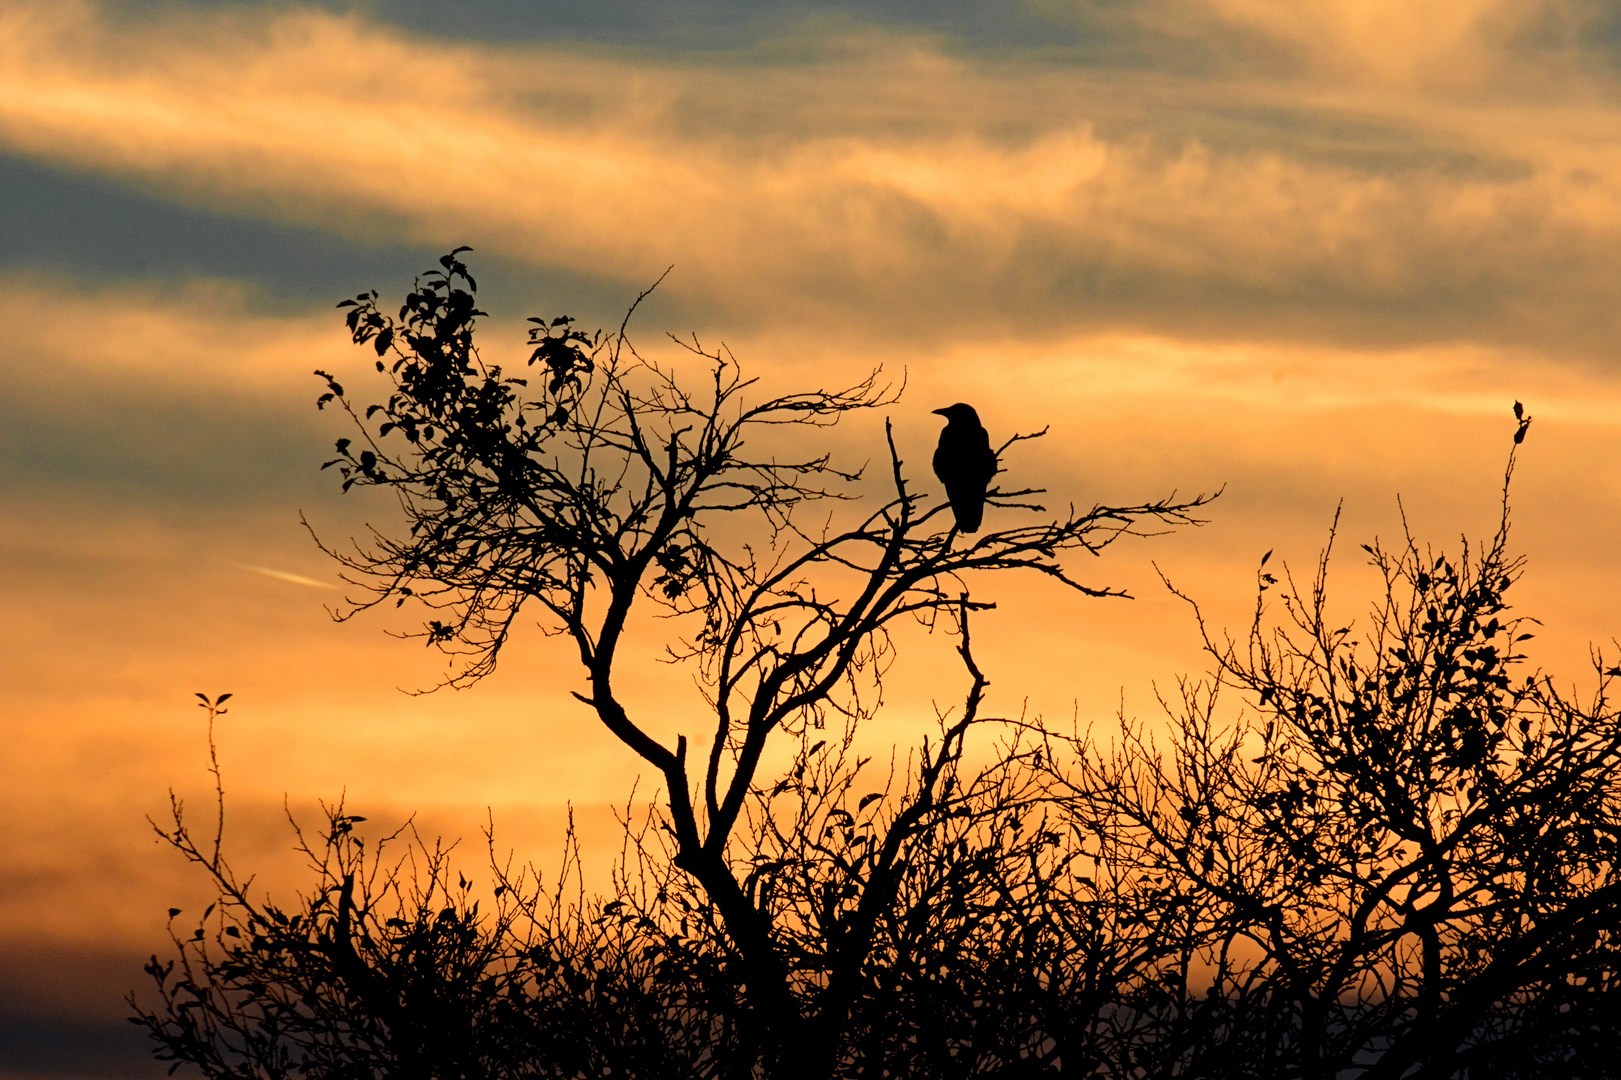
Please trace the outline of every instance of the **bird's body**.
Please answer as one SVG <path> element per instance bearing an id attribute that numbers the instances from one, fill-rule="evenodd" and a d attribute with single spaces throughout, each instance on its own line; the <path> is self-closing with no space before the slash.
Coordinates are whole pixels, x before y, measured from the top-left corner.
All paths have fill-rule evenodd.
<path id="1" fill-rule="evenodd" d="M 958 403 L 933 412 L 948 418 L 932 461 L 934 471 L 945 487 L 958 529 L 965 533 L 975 533 L 981 524 L 987 489 L 997 470 L 997 458 L 990 446 L 988 434 L 980 422 L 975 410 L 967 404 Z"/>

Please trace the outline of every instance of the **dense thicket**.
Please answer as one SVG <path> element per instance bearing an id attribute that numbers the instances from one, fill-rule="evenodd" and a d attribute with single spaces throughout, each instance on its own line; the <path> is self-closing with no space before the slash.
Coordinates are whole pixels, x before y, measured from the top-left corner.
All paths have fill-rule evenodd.
<path id="1" fill-rule="evenodd" d="M 477 355 L 473 282 L 454 252 L 388 317 L 369 293 L 347 303 L 355 341 L 372 345 L 392 392 L 364 409 L 324 375 L 358 432 L 337 444 L 344 485 L 382 485 L 399 495 L 407 527 L 338 556 L 375 602 L 428 604 L 423 636 L 463 660 L 451 680 L 466 685 L 492 669 L 521 610 L 575 642 L 586 682 L 577 697 L 665 780 L 664 795 L 634 829 L 608 896 L 585 896 L 571 848 L 555 881 L 496 860 L 483 902 L 438 847 L 410 834 L 367 843 L 342 806 L 307 842 L 313 891 L 278 907 L 252 893 L 177 811 L 165 835 L 219 886 L 220 901 L 150 969 L 158 995 L 137 1011 L 165 1058 L 215 1077 L 1109 1076 L 1326 1077 L 1612 1075 L 1604 1049 L 1615 1040 L 1619 723 L 1606 692 L 1617 671 L 1600 667 L 1595 694 L 1579 702 L 1525 666 L 1507 594 L 1520 571 L 1503 527 L 1486 546 L 1439 556 L 1413 542 L 1366 549 L 1386 584 L 1368 619 L 1341 629 L 1327 621 L 1327 553 L 1305 589 L 1262 571 L 1254 626 L 1238 642 L 1207 635 L 1213 671 L 1169 704 L 1170 723 L 1077 733 L 982 716 L 986 682 L 973 657 L 969 623 L 1001 573 L 1029 569 L 1091 596 L 1067 562 L 1122 537 L 1190 521 L 1204 498 L 1047 516 L 1028 490 L 991 490 L 985 530 L 970 541 L 946 526 L 945 504 L 915 493 L 891 441 L 883 505 L 816 531 L 800 527 L 805 503 L 858 495 L 857 476 L 818 454 L 784 454 L 848 413 L 892 403 L 877 382 L 757 400 L 729 357 L 691 346 L 702 387 L 635 355 L 624 335 L 584 335 L 567 319 L 534 321 L 535 389 Z M 876 709 L 899 618 L 919 618 L 950 635 L 963 671 L 963 700 L 920 747 L 881 766 L 857 755 L 856 730 Z M 705 743 L 661 743 L 614 689 L 626 622 L 639 607 L 661 609 L 688 631 L 671 649 L 700 673 L 712 731 Z M 766 746 L 795 747 L 785 771 L 764 770 Z M 992 751 L 984 768 L 964 764 L 969 739 Z M 1016 438 L 997 450 L 1007 473 Z"/>

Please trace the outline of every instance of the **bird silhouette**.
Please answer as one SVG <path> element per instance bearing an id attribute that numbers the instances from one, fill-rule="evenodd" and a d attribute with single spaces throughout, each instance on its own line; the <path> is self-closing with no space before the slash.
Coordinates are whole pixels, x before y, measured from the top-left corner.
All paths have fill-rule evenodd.
<path id="1" fill-rule="evenodd" d="M 934 471 L 945 487 L 958 529 L 965 533 L 975 533 L 981 524 L 987 489 L 997 470 L 997 458 L 989 443 L 989 438 L 974 409 L 963 402 L 932 411 L 947 418 L 933 460 Z"/>

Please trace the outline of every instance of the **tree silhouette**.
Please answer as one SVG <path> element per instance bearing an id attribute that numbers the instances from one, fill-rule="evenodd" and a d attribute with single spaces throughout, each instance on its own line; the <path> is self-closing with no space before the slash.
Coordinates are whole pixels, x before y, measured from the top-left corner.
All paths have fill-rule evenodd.
<path id="1" fill-rule="evenodd" d="M 166 1059 L 216 1077 L 1045 1077 L 1614 1076 L 1618 812 L 1621 723 L 1606 694 L 1619 669 L 1600 665 L 1598 693 L 1580 703 L 1522 665 L 1525 628 L 1506 603 L 1522 565 L 1508 553 L 1507 476 L 1502 526 L 1490 543 L 1453 560 L 1418 546 L 1366 547 L 1386 586 L 1362 631 L 1327 620 L 1327 551 L 1306 589 L 1261 567 L 1254 624 L 1236 643 L 1202 628 L 1214 673 L 1169 702 L 1167 736 L 1126 719 L 1112 740 L 989 716 L 969 626 L 989 571 L 1029 569 L 1093 597 L 1117 591 L 1080 582 L 1063 559 L 1192 519 L 1204 497 L 1046 517 L 1030 490 L 988 491 L 997 527 L 964 542 L 947 504 L 922 497 L 888 438 L 883 506 L 859 510 L 859 472 L 750 445 L 792 446 L 851 413 L 894 403 L 875 377 L 847 388 L 757 400 L 729 356 L 692 343 L 680 371 L 644 360 L 624 335 L 582 334 L 567 318 L 534 323 L 535 388 L 482 361 L 473 345 L 474 285 L 455 251 L 388 318 L 368 293 L 347 304 L 354 339 L 375 348 L 393 393 L 361 408 L 327 375 L 327 395 L 360 429 L 337 445 L 342 484 L 388 487 L 404 507 L 405 530 L 336 554 L 368 595 L 344 616 L 388 600 L 429 606 L 423 637 L 458 661 L 447 682 L 464 687 L 491 671 L 522 608 L 574 644 L 587 682 L 577 697 L 664 779 L 662 799 L 633 820 L 607 897 L 585 895 L 571 844 L 555 881 L 491 856 L 492 888 L 481 901 L 438 844 L 399 832 L 366 846 L 354 816 L 334 806 L 321 833 L 301 836 L 315 888 L 285 909 L 254 897 L 213 845 L 194 840 L 178 803 L 163 835 L 218 885 L 219 903 L 150 970 L 159 1001 L 136 1011 Z M 879 765 L 858 753 L 856 731 L 877 709 L 897 618 L 949 633 L 966 681 L 963 700 L 913 752 Z M 626 628 L 637 606 L 675 616 L 671 656 L 699 672 L 712 729 L 705 742 L 660 742 L 617 692 Z M 851 500 L 848 523 L 802 528 L 804 503 Z M 963 748 L 975 731 L 998 736 L 988 765 L 969 768 Z M 785 770 L 764 766 L 771 742 L 793 749 Z"/>
<path id="2" fill-rule="evenodd" d="M 911 489 L 892 437 L 888 440 L 888 500 L 847 525 L 808 531 L 797 513 L 809 502 L 850 497 L 860 471 L 841 469 L 816 449 L 799 457 L 756 451 L 750 441 L 769 434 L 776 445 L 814 443 L 814 433 L 851 413 L 894 404 L 875 376 L 848 387 L 752 400 L 756 387 L 726 354 L 687 345 L 701 382 L 638 356 L 624 334 L 583 334 L 569 318 L 531 319 L 531 383 L 482 360 L 475 345 L 476 285 L 457 250 L 420 279 L 392 318 L 369 292 L 343 304 L 355 342 L 372 346 L 392 391 L 379 404 L 357 405 L 329 375 L 321 404 L 336 403 L 354 419 L 357 434 L 336 444 L 343 486 L 382 486 L 398 494 L 407 524 L 402 535 L 375 534 L 367 547 L 330 551 L 370 593 L 355 611 L 388 601 L 424 603 L 432 612 L 422 634 L 461 661 L 447 681 L 464 687 L 493 670 L 514 622 L 526 610 L 576 646 L 588 689 L 575 695 L 663 779 L 673 866 L 691 876 L 719 914 L 740 965 L 751 1035 L 774 1074 L 826 1076 L 841 1048 L 843 1026 L 912 831 L 940 797 L 931 784 L 957 755 L 976 710 L 970 707 L 933 747 L 912 800 L 872 842 L 872 854 L 814 923 L 822 943 L 809 973 L 798 971 L 793 940 L 811 930 L 761 898 L 758 875 L 734 841 L 770 739 L 805 738 L 837 715 L 855 723 L 871 712 L 892 648 L 888 633 L 897 620 L 945 621 L 965 638 L 969 614 L 993 605 L 970 594 L 967 579 L 990 572 L 1032 570 L 1091 597 L 1122 594 L 1072 577 L 1064 556 L 1097 553 L 1117 539 L 1190 522 L 1206 496 L 1046 516 L 1028 488 L 989 495 L 1014 520 L 961 546 L 941 524 L 942 509 Z M 701 672 L 714 729 L 693 753 L 684 734 L 671 745 L 654 738 L 617 691 L 624 631 L 637 603 L 691 620 L 691 632 L 670 649 Z"/>

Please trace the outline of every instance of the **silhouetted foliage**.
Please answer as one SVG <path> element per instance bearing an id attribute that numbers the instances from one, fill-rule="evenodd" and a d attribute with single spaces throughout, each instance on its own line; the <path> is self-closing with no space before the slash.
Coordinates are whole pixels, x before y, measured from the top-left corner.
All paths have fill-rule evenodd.
<path id="1" fill-rule="evenodd" d="M 1125 717 L 1113 739 L 982 715 L 987 683 L 970 648 L 974 571 L 1031 569 L 1093 596 L 1116 591 L 1079 583 L 1060 558 L 1191 518 L 1204 497 L 1045 517 L 1028 490 L 987 491 L 987 531 L 968 542 L 916 493 L 890 440 L 884 506 L 812 532 L 797 524 L 803 503 L 857 496 L 857 471 L 751 449 L 749 439 L 818 428 L 894 400 L 877 382 L 755 401 L 729 356 L 688 343 L 704 389 L 635 354 L 624 334 L 581 334 L 567 318 L 534 322 L 535 389 L 478 358 L 472 280 L 453 252 L 390 319 L 368 293 L 347 306 L 356 341 L 373 345 L 394 391 L 380 405 L 358 408 L 328 375 L 328 394 L 360 427 L 333 459 L 346 485 L 383 486 L 399 495 L 408 530 L 338 555 L 373 603 L 418 601 L 431 608 L 422 636 L 460 661 L 449 681 L 464 686 L 491 671 L 522 608 L 573 641 L 589 684 L 578 698 L 664 779 L 664 795 L 633 823 L 608 896 L 586 896 L 571 840 L 555 883 L 495 858 L 482 901 L 439 846 L 398 832 L 368 848 L 341 805 L 307 853 L 315 890 L 284 910 L 254 897 L 218 850 L 194 841 L 178 802 L 164 836 L 217 883 L 220 899 L 169 961 L 151 963 L 159 1003 L 137 1013 L 168 1059 L 215 1077 L 1016 1077 L 1610 1076 L 1615 1009 L 1620 721 L 1605 692 L 1621 671 L 1600 666 L 1598 693 L 1579 703 L 1522 665 L 1525 628 L 1505 600 L 1521 566 L 1507 551 L 1507 480 L 1502 528 L 1486 548 L 1438 557 L 1409 538 L 1396 550 L 1367 546 L 1385 593 L 1360 631 L 1328 621 L 1326 551 L 1307 589 L 1261 568 L 1254 625 L 1237 643 L 1205 633 L 1213 676 L 1183 685 L 1159 740 Z M 906 616 L 951 634 L 967 687 L 920 748 L 879 765 L 857 753 L 856 731 L 878 706 L 893 622 Z M 715 730 L 697 755 L 653 738 L 615 690 L 623 631 L 639 603 L 692 629 L 670 652 L 698 670 Z M 974 734 L 997 739 L 985 767 L 964 764 Z M 762 768 L 768 742 L 795 747 L 786 771 Z"/>
<path id="2" fill-rule="evenodd" d="M 692 1039 L 701 1015 L 734 1016 L 736 994 L 706 970 L 719 963 L 694 941 L 656 964 L 644 928 L 617 916 L 621 904 L 588 913 L 570 835 L 556 884 L 543 891 L 538 875 L 498 867 L 495 886 L 481 903 L 442 845 L 423 841 L 408 825 L 368 845 L 356 827 L 367 819 L 328 806 L 322 831 L 313 838 L 293 822 L 298 848 L 307 857 L 315 888 L 288 908 L 256 899 L 221 856 L 218 833 L 209 845 L 191 835 L 177 801 L 164 838 L 215 882 L 220 894 L 190 935 L 173 934 L 175 957 L 147 964 L 159 995 L 156 1008 L 135 1004 L 137 1020 L 154 1035 L 160 1059 L 191 1065 L 209 1077 L 537 1077 L 705 1075 L 703 1056 L 734 1042 L 723 1029 Z M 724 1001 L 702 1001 L 706 989 L 725 991 Z"/>
<path id="3" fill-rule="evenodd" d="M 1093 840 L 1122 908 L 1122 924 L 1151 910 L 1165 953 L 1121 1000 L 1136 1025 L 1111 1059 L 1145 1061 L 1152 1075 L 1430 1077 L 1611 1076 L 1618 1068 L 1607 1048 L 1620 1045 L 1621 911 L 1621 717 L 1609 698 L 1618 669 L 1599 665 L 1595 696 L 1579 703 L 1523 663 L 1529 620 L 1512 616 L 1506 599 L 1522 564 L 1509 554 L 1506 477 L 1503 524 L 1485 548 L 1448 557 L 1406 539 L 1400 548 L 1363 547 L 1384 581 L 1383 595 L 1361 627 L 1336 625 L 1327 612 L 1327 550 L 1307 588 L 1260 569 L 1259 594 L 1280 589 L 1281 619 L 1262 603 L 1243 641 L 1204 639 L 1217 671 L 1212 681 L 1184 685 L 1163 744 L 1129 723 L 1112 751 L 1083 740 L 1064 776 L 1073 822 Z M 1230 719 L 1221 695 L 1237 692 L 1244 709 Z"/>

